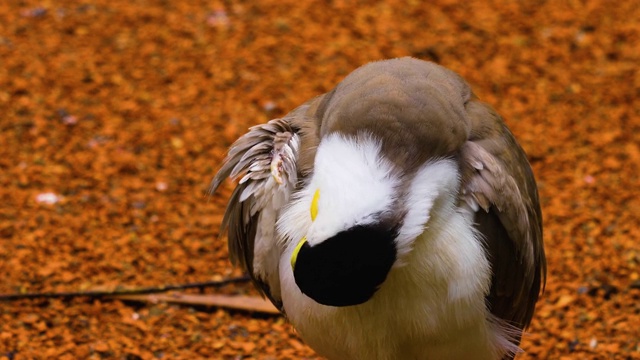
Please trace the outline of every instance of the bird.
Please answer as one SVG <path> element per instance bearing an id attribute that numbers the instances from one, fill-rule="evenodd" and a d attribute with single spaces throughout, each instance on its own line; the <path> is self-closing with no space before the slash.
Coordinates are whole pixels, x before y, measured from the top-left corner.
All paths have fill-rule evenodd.
<path id="1" fill-rule="evenodd" d="M 462 76 L 436 63 L 409 57 L 373 61 L 350 72 L 335 88 L 302 104 L 284 116 L 252 127 L 232 144 L 209 189 L 213 194 L 228 177 L 236 181 L 221 223 L 220 235 L 227 234 L 230 260 L 250 275 L 257 289 L 283 313 L 301 337 L 316 353 L 329 359 L 513 359 L 520 351 L 521 336 L 532 320 L 535 305 L 546 283 L 546 264 L 538 189 L 528 158 L 500 115 L 488 104 L 478 99 Z"/>

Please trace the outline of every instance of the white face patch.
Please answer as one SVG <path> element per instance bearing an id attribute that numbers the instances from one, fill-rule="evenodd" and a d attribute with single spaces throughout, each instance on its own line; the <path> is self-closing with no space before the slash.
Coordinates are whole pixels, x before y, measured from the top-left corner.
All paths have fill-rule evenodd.
<path id="1" fill-rule="evenodd" d="M 357 225 L 372 223 L 376 221 L 374 214 L 390 211 L 396 195 L 397 178 L 392 177 L 392 165 L 380 155 L 380 143 L 369 137 L 350 138 L 335 134 L 331 134 L 322 140 L 317 150 L 312 177 L 307 186 L 296 195 L 290 206 L 284 210 L 278 222 L 278 229 L 285 241 L 296 243 L 305 236 L 311 246 L 329 238 L 342 231 Z M 317 204 L 314 208 L 315 220 L 311 219 L 311 209 L 315 193 L 318 191 Z"/>

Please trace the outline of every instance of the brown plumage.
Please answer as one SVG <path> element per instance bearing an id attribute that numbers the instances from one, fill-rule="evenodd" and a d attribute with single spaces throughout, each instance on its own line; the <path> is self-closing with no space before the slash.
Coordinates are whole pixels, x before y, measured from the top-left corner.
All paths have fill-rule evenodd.
<path id="1" fill-rule="evenodd" d="M 230 256 L 233 262 L 251 275 L 260 289 L 284 312 L 278 263 L 286 245 L 276 229 L 276 223 L 282 211 L 308 183 L 313 174 L 316 151 L 322 139 L 335 132 L 358 140 L 363 134 L 381 140 L 381 152 L 393 165 L 400 178 L 409 181 L 417 170 L 431 159 L 454 159 L 459 169 L 460 181 L 458 206 L 475 211 L 475 227 L 481 234 L 492 271 L 490 289 L 485 298 L 488 308 L 492 314 L 520 330 L 529 325 L 540 290 L 544 283 L 546 267 L 542 237 L 542 220 L 535 181 L 525 154 L 498 114 L 486 104 L 479 101 L 462 78 L 441 66 L 409 58 L 403 58 L 369 64 L 356 70 L 333 90 L 304 104 L 282 118 L 255 127 L 233 144 L 223 166 L 212 182 L 211 191 L 215 191 L 226 177 L 241 178 L 229 202 L 222 228 L 223 232 L 228 230 Z M 512 341 L 519 342 L 519 332 Z"/>

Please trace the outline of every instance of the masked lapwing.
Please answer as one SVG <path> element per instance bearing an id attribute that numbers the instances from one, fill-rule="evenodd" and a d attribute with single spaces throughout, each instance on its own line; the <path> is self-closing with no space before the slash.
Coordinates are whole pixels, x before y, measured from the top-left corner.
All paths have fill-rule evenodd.
<path id="1" fill-rule="evenodd" d="M 407 57 L 370 63 L 353 71 L 330 92 L 312 99 L 281 118 L 251 128 L 232 145 L 222 167 L 213 180 L 211 190 L 215 191 L 226 177 L 239 180 L 226 209 L 221 233 L 227 233 L 231 260 L 249 274 L 258 288 L 283 312 L 309 346 L 327 359 L 507 359 L 517 355 L 523 330 L 528 326 L 547 273 L 542 237 L 542 221 L 535 179 L 525 154 L 498 114 L 488 105 L 478 100 L 461 76 L 439 65 Z"/>

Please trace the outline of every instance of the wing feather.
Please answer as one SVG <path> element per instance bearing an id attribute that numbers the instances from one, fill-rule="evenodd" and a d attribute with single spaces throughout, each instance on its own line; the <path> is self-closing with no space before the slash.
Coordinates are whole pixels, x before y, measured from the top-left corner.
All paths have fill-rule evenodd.
<path id="1" fill-rule="evenodd" d="M 275 223 L 279 209 L 286 204 L 297 182 L 296 162 L 300 143 L 299 129 L 292 125 L 290 116 L 279 119 L 271 120 L 266 124 L 255 126 L 233 144 L 221 168 L 212 181 L 209 192 L 214 193 L 226 178 L 240 179 L 230 198 L 222 223 L 221 236 L 226 232 L 230 257 L 233 264 L 240 267 L 251 276 L 257 288 L 282 310 L 279 285 L 278 264 L 280 253 L 278 249 L 275 231 Z"/>
<path id="2" fill-rule="evenodd" d="M 318 108 L 323 102 L 324 96 L 319 96 L 298 107 L 282 118 L 272 120 L 265 124 L 253 126 L 231 146 L 222 166 L 211 182 L 210 193 L 214 193 L 226 178 L 239 180 L 229 200 L 222 222 L 220 236 L 227 234 L 229 251 L 231 262 L 250 275 L 258 289 L 283 312 L 280 293 L 279 264 L 281 251 L 277 237 L 275 225 L 281 208 L 287 204 L 292 194 L 311 171 L 316 149 L 319 142 L 317 116 Z"/>
<path id="3" fill-rule="evenodd" d="M 491 289 L 486 301 L 493 315 L 520 329 L 526 328 L 530 323 L 539 294 L 546 278 L 546 263 L 542 238 L 542 219 L 535 180 L 525 154 L 499 116 L 494 110 L 474 97 L 466 105 L 467 113 L 472 124 L 472 129 L 469 139 L 463 146 L 460 153 L 462 173 L 462 200 L 473 209 L 475 203 L 483 211 L 476 211 L 475 219 L 477 229 L 483 236 L 493 272 Z"/>

